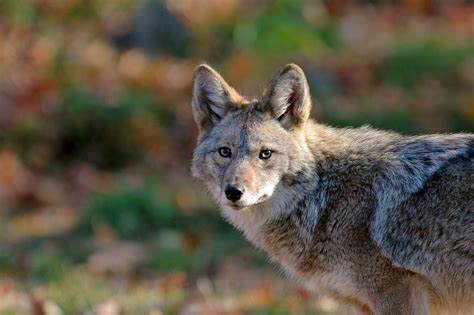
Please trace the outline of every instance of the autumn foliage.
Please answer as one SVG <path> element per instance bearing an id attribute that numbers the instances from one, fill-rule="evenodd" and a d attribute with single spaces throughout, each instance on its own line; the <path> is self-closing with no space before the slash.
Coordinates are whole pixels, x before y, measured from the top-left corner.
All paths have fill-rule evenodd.
<path id="1" fill-rule="evenodd" d="M 190 180 L 189 163 L 197 132 L 190 109 L 191 78 L 195 65 L 204 61 L 217 68 L 239 90 L 248 95 L 261 93 L 271 75 L 283 64 L 296 61 L 306 72 L 315 103 L 313 117 L 322 122 L 342 126 L 371 125 L 407 133 L 474 131 L 474 7 L 470 1 L 453 0 L 353 1 L 141 0 L 100 1 L 58 0 L 2 0 L 0 10 L 0 314 L 337 314 L 345 314 L 346 309 L 331 300 L 310 294 L 288 279 L 221 219 L 203 189 Z"/>

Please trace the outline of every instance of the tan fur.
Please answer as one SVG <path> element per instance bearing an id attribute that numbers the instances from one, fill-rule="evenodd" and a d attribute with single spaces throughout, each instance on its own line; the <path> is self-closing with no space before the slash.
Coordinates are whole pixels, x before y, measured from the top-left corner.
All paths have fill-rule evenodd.
<path id="1" fill-rule="evenodd" d="M 377 130 L 368 127 L 339 129 L 316 123 L 310 119 L 311 101 L 307 82 L 303 72 L 298 66 L 291 64 L 280 70 L 261 97 L 247 100 L 230 87 L 215 70 L 205 65 L 197 67 L 194 79 L 193 113 L 200 132 L 192 163 L 192 174 L 204 183 L 220 207 L 223 216 L 259 248 L 263 250 L 293 278 L 310 289 L 328 294 L 343 302 L 352 305 L 360 314 L 474 314 L 474 134 L 408 136 Z M 228 187 L 236 187 L 242 193 L 238 200 L 231 200 L 227 193 Z M 269 159 L 261 158 L 265 150 L 273 152 Z M 223 147 L 231 153 L 224 156 L 220 151 Z"/>

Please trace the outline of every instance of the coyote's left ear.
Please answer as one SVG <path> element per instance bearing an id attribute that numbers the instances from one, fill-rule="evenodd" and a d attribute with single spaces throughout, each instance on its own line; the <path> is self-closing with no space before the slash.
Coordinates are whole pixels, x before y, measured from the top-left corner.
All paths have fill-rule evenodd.
<path id="1" fill-rule="evenodd" d="M 193 80 L 193 96 L 192 105 L 194 118 L 201 132 L 209 129 L 219 122 L 227 113 L 231 106 L 241 101 L 242 97 L 231 87 L 226 82 L 219 74 L 219 73 L 207 65 L 201 64 L 195 69 Z"/>
<path id="2" fill-rule="evenodd" d="M 311 107 L 311 99 L 306 78 L 302 69 L 298 66 L 294 64 L 289 64 L 282 68 L 272 81 L 265 94 L 263 102 L 266 109 L 271 111 L 272 115 L 279 120 L 282 126 L 287 129 L 292 129 L 306 122 L 310 115 Z"/>

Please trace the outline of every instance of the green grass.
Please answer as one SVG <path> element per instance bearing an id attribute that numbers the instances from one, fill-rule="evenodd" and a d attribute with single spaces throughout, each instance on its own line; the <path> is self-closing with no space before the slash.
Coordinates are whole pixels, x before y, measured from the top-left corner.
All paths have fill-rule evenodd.
<path id="1" fill-rule="evenodd" d="M 31 278 L 38 280 L 42 282 L 55 282 L 60 281 L 63 277 L 66 271 L 68 263 L 65 257 L 58 252 L 53 250 L 46 250 L 42 249 L 37 251 L 33 257 L 33 262 L 29 272 Z"/>
<path id="2" fill-rule="evenodd" d="M 468 47 L 450 47 L 434 41 L 421 41 L 419 42 L 401 42 L 391 55 L 385 62 L 382 67 L 380 75 L 380 80 L 394 83 L 403 87 L 409 90 L 415 88 L 422 79 L 428 76 L 437 77 L 441 79 L 446 78 L 451 78 L 458 69 L 459 65 L 469 56 L 473 53 L 472 49 Z"/>
<path id="3" fill-rule="evenodd" d="M 175 218 L 179 216 L 176 207 L 167 194 L 157 185 L 149 183 L 136 187 L 124 187 L 120 189 L 100 194 L 93 200 L 87 209 L 82 221 L 82 227 L 90 231 L 97 225 L 104 224 L 115 230 L 120 236 L 130 239 L 141 239 L 151 231 L 172 225 Z"/>
<path id="4" fill-rule="evenodd" d="M 241 234 L 235 231 L 231 230 L 227 232 L 220 232 L 217 237 L 209 237 L 203 240 L 199 246 L 192 248 L 187 248 L 182 244 L 170 244 L 170 242 L 162 242 L 156 250 L 151 259 L 150 263 L 152 267 L 162 272 L 183 271 L 193 275 L 197 275 L 203 272 L 208 267 L 217 264 L 226 257 L 238 251 L 243 246 L 248 246 Z"/>

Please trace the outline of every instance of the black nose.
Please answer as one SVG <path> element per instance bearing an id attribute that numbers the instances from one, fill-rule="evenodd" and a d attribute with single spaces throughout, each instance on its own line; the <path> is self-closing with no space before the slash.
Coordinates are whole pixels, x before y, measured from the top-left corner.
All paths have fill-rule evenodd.
<path id="1" fill-rule="evenodd" d="M 243 193 L 242 192 L 242 191 L 237 188 L 233 186 L 226 186 L 225 190 L 225 194 L 227 198 L 233 202 L 238 201 L 241 197 Z"/>

